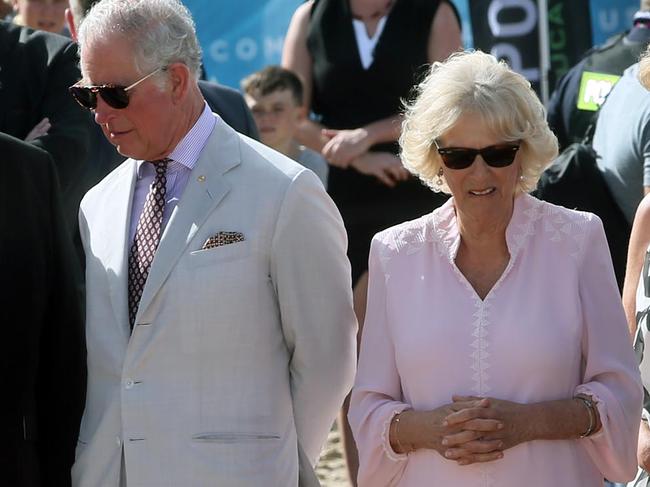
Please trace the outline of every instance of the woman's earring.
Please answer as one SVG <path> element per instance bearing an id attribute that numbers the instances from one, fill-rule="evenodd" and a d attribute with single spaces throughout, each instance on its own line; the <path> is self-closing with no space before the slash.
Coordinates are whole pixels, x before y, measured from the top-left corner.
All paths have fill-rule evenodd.
<path id="1" fill-rule="evenodd" d="M 435 181 L 436 186 L 441 187 L 442 187 L 443 183 L 442 176 L 443 176 L 443 172 L 442 168 L 440 168 L 437 174 L 437 178 Z"/>

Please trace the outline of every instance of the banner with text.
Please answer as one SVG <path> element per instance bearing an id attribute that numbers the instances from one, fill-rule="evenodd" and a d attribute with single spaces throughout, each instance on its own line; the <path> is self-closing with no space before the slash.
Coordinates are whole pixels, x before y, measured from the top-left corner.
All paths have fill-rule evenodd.
<path id="1" fill-rule="evenodd" d="M 471 0 L 469 7 L 471 21 L 474 47 L 493 54 L 497 58 L 506 60 L 512 68 L 526 77 L 532 84 L 535 90 L 539 92 L 539 85 L 541 77 L 540 67 L 538 29 L 538 6 L 536 0 Z"/>
<path id="2" fill-rule="evenodd" d="M 585 52 L 593 46 L 590 17 L 588 14 L 590 5 L 588 0 L 548 0 L 548 13 L 550 60 L 549 85 L 552 89 L 558 80 L 574 65 L 581 59 Z"/>

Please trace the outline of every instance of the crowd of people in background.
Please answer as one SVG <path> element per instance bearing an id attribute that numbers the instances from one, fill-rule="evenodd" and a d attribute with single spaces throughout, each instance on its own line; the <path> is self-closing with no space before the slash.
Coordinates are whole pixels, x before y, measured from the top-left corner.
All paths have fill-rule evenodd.
<path id="1" fill-rule="evenodd" d="M 642 0 L 629 30 L 590 50 L 558 83 L 546 110 L 524 77 L 481 50 L 463 51 L 460 16 L 450 0 L 307 0 L 297 8 L 288 27 L 281 62 L 244 77 L 239 91 L 206 80 L 192 15 L 180 0 L 0 0 L 0 85 L 0 150 L 5 170 L 0 182 L 0 263 L 4 282 L 0 314 L 6 333 L 1 372 L 11 396 L 0 407 L 0 423 L 7 434 L 0 457 L 7 486 L 319 486 L 314 467 L 337 413 L 351 485 L 363 487 L 441 485 L 482 486 L 647 486 L 650 466 L 650 358 L 643 353 L 650 331 L 650 17 L 650 1 Z M 622 220 L 618 236 L 603 230 L 600 215 L 560 207 L 532 196 L 542 175 L 560 153 L 592 133 L 596 167 Z M 583 97 L 591 81 L 606 79 L 596 99 Z"/>

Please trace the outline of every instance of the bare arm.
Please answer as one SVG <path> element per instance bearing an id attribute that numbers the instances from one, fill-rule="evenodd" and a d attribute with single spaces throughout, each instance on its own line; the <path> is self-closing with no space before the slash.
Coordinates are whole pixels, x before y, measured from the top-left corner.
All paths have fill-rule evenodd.
<path id="1" fill-rule="evenodd" d="M 304 3 L 297 8 L 291 20 L 284 43 L 281 63 L 283 67 L 292 71 L 299 76 L 303 84 L 303 102 L 308 112 L 311 106 L 312 86 L 313 81 L 312 76 L 313 61 L 307 47 L 307 36 L 309 25 L 311 9 L 314 2 L 310 0 Z M 296 133 L 296 139 L 302 144 L 320 153 L 328 139 L 322 135 L 321 131 L 323 127 L 309 119 L 305 119 L 301 122 Z"/>
<path id="2" fill-rule="evenodd" d="M 646 421 L 641 421 L 639 431 L 639 435 L 637 455 L 637 460 L 640 467 L 646 471 L 650 471 L 650 429 Z"/>
<path id="3" fill-rule="evenodd" d="M 430 63 L 437 61 L 444 61 L 452 53 L 462 48 L 462 44 L 461 29 L 456 16 L 451 6 L 445 2 L 440 4 L 434 17 L 430 32 L 428 47 L 428 58 Z"/>
<path id="4" fill-rule="evenodd" d="M 635 217 L 630 237 L 623 293 L 623 305 L 630 333 L 633 338 L 636 330 L 636 293 L 644 257 L 646 250 L 650 244 L 650 197 L 646 196 L 639 205 Z"/>

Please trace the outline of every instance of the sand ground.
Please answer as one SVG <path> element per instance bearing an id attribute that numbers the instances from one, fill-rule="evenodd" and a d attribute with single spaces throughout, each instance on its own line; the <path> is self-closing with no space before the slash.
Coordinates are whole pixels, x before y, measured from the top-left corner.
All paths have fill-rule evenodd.
<path id="1" fill-rule="evenodd" d="M 316 472 L 320 480 L 323 487 L 351 487 L 348 477 L 343 452 L 340 435 L 336 423 L 335 423 L 329 435 L 327 443 L 323 450 L 318 466 L 317 464 Z"/>

